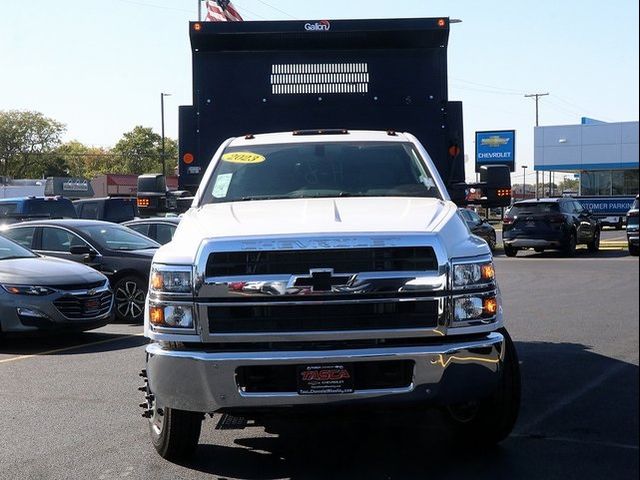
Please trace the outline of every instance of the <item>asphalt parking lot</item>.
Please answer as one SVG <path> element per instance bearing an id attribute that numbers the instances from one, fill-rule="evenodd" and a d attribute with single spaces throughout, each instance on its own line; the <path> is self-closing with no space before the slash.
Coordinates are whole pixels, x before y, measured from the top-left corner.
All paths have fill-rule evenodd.
<path id="1" fill-rule="evenodd" d="M 186 466 L 162 461 L 149 442 L 146 421 L 140 415 L 139 370 L 143 367 L 145 340 L 140 326 L 113 324 L 94 332 L 61 339 L 6 340 L 0 346 L 0 478 L 81 479 L 151 478 L 156 479 L 234 478 L 253 479 L 414 479 L 498 479 L 634 479 L 638 477 L 638 361 L 638 260 L 619 248 L 592 254 L 580 249 L 576 257 L 568 260 L 555 253 L 521 253 L 515 258 L 496 257 L 496 266 L 503 293 L 508 324 L 520 356 L 523 379 L 523 406 L 514 434 L 498 448 L 487 451 L 454 445 L 437 412 L 426 412 L 421 419 L 387 415 L 374 417 L 365 422 L 332 423 L 330 418 L 318 418 L 316 422 L 284 423 L 269 429 L 250 427 L 241 431 L 214 431 L 215 420 L 206 420 L 196 457 Z"/>

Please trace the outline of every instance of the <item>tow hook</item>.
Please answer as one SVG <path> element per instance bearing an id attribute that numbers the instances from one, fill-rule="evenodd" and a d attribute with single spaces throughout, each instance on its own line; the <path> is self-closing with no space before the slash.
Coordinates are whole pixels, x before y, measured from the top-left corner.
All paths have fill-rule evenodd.
<path id="1" fill-rule="evenodd" d="M 148 419 L 153 416 L 153 402 L 155 397 L 150 391 L 148 383 L 147 371 L 144 369 L 140 372 L 139 376 L 144 378 L 144 384 L 137 389 L 145 394 L 145 402 L 138 405 L 143 409 L 142 417 Z M 160 411 L 157 412 L 161 415 Z"/>

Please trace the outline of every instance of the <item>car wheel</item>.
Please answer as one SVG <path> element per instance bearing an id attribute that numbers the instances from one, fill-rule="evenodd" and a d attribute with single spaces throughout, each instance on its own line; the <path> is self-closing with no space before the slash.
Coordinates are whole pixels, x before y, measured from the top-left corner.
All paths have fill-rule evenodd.
<path id="1" fill-rule="evenodd" d="M 115 314 L 117 319 L 121 321 L 134 322 L 142 322 L 144 317 L 144 310 L 147 288 L 146 283 L 141 278 L 133 276 L 126 276 L 117 281 L 114 286 L 114 292 Z"/>
<path id="2" fill-rule="evenodd" d="M 515 257 L 517 254 L 518 250 L 517 248 L 505 245 L 504 248 L 505 255 L 508 257 Z"/>
<path id="3" fill-rule="evenodd" d="M 563 249 L 565 256 L 570 257 L 574 257 L 576 253 L 577 241 L 576 235 L 575 232 L 571 232 L 567 241 Z"/>
<path id="4" fill-rule="evenodd" d="M 600 247 L 600 240 L 601 234 L 599 229 L 594 233 L 594 237 L 592 241 L 587 244 L 588 250 L 590 252 L 594 253 L 599 251 Z"/>
<path id="5" fill-rule="evenodd" d="M 447 406 L 444 410 L 445 417 L 452 428 L 457 441 L 465 444 L 480 445 L 493 445 L 505 439 L 511 432 L 516 422 L 519 413 L 521 394 L 521 382 L 518 358 L 514 343 L 505 329 L 498 330 L 505 338 L 505 352 L 502 375 L 499 385 L 492 395 L 485 400 L 458 405 Z"/>
<path id="6" fill-rule="evenodd" d="M 540 247 L 536 247 L 535 249 L 534 247 L 534 251 L 538 253 L 544 253 L 545 251 L 545 249 Z"/>
<path id="7" fill-rule="evenodd" d="M 497 241 L 495 232 L 489 237 L 488 242 L 487 242 L 492 253 L 493 252 L 495 251 Z"/>
<path id="8" fill-rule="evenodd" d="M 628 245 L 630 255 L 635 256 L 639 256 L 640 250 L 639 252 L 639 247 L 631 244 Z M 1 332 L 0 334 L 1 336 Z"/>

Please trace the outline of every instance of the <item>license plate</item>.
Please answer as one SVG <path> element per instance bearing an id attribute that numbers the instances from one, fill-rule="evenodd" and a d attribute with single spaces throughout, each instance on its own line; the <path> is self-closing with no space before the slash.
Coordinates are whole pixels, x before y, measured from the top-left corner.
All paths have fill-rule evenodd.
<path id="1" fill-rule="evenodd" d="M 302 395 L 317 394 L 337 394 L 352 393 L 354 390 L 353 373 L 353 369 L 351 365 L 307 365 L 297 367 L 297 381 L 298 393 Z"/>
<path id="2" fill-rule="evenodd" d="M 94 310 L 99 308 L 100 306 L 100 301 L 97 299 L 93 299 L 85 301 L 85 309 L 88 310 Z"/>
<path id="3" fill-rule="evenodd" d="M 535 222 L 526 222 L 525 227 L 528 228 L 535 228 Z"/>

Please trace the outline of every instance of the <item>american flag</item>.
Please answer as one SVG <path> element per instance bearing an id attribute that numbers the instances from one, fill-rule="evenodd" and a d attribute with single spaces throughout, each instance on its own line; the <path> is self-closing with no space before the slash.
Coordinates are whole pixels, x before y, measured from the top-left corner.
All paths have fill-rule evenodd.
<path id="1" fill-rule="evenodd" d="M 233 5 L 230 0 L 206 0 L 207 14 L 204 21 L 243 21 L 243 19 Z"/>

